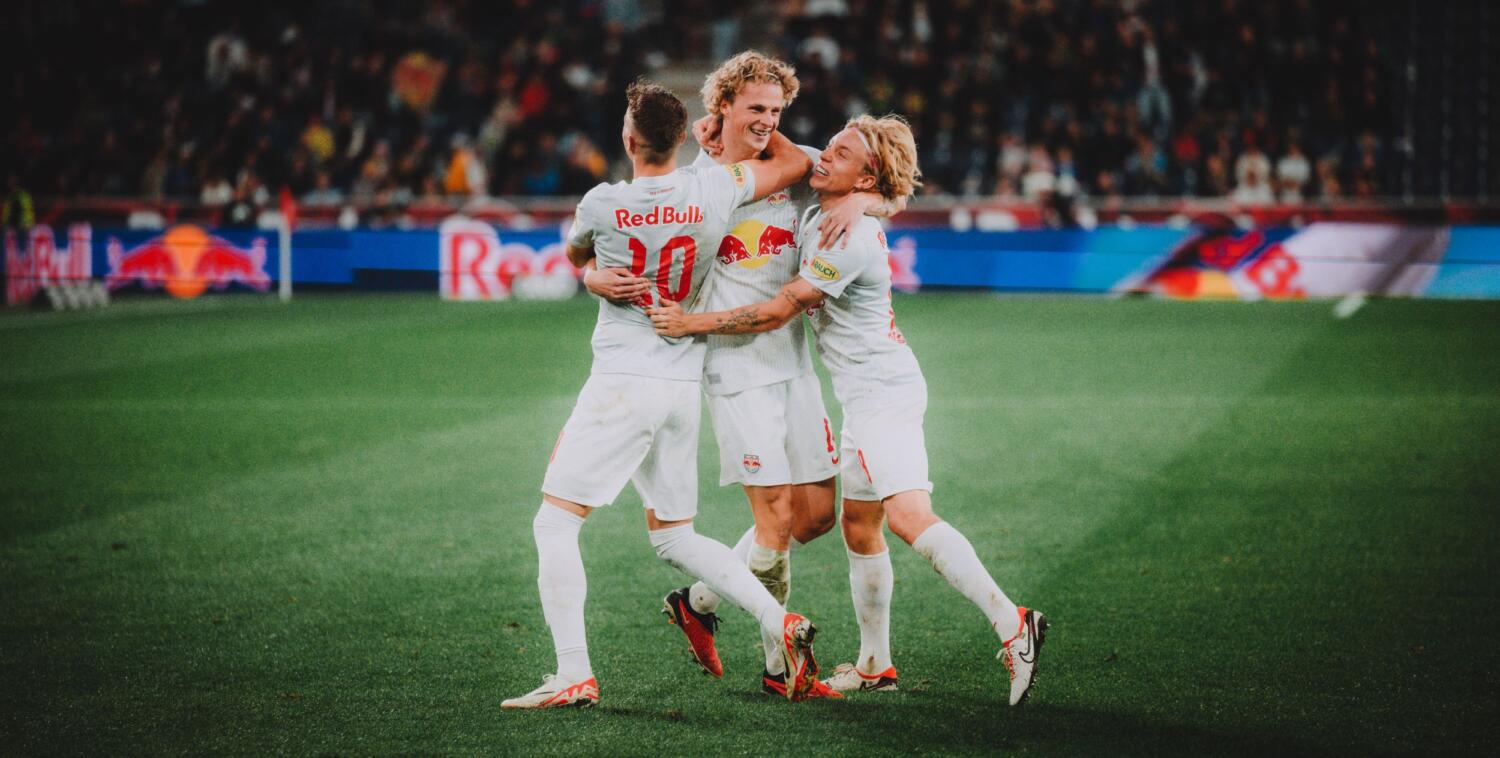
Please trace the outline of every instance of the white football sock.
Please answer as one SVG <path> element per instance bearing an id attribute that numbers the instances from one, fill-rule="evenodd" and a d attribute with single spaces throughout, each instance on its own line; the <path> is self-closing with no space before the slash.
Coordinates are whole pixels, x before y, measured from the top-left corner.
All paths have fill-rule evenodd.
<path id="1" fill-rule="evenodd" d="M 940 521 L 927 529 L 912 543 L 912 547 L 931 562 L 934 568 L 957 590 L 982 610 L 1002 642 L 1010 640 L 1019 632 L 1020 624 L 1017 607 L 999 588 L 979 560 L 970 542 L 948 523 Z"/>
<path id="2" fill-rule="evenodd" d="M 789 589 L 790 572 L 789 551 L 779 551 L 757 544 L 751 545 L 748 566 L 751 572 L 781 605 L 785 607 Z M 762 641 L 765 658 L 766 671 L 771 674 L 782 674 L 786 671 L 779 644 L 780 635 L 770 635 L 762 630 Z"/>
<path id="3" fill-rule="evenodd" d="M 695 532 L 692 523 L 680 526 L 650 531 L 650 541 L 659 557 L 671 565 L 702 581 L 718 595 L 747 611 L 756 618 L 762 629 L 781 638 L 785 610 L 727 546 Z"/>
<path id="4" fill-rule="evenodd" d="M 583 518 L 544 501 L 533 521 L 533 531 L 538 553 L 538 587 L 545 620 L 551 631 L 557 658 L 557 675 L 570 684 L 593 677 L 587 647 L 583 612 L 587 591 L 586 577 L 578 542 Z"/>
<path id="5" fill-rule="evenodd" d="M 850 587 L 860 633 L 860 649 L 855 668 L 868 675 L 880 674 L 892 665 L 889 643 L 890 604 L 893 592 L 893 573 L 889 551 L 885 550 L 873 555 L 863 555 L 848 550 Z"/>
<path id="6" fill-rule="evenodd" d="M 722 599 L 700 580 L 691 586 L 689 592 L 689 602 L 693 609 L 701 613 L 714 613 Z M 753 523 L 735 545 L 732 551 L 741 563 L 748 564 L 750 549 L 753 544 L 756 531 Z"/>
<path id="7" fill-rule="evenodd" d="M 692 608 L 701 613 L 715 613 L 719 604 L 722 599 L 702 582 L 697 582 L 690 587 L 689 594 L 689 601 Z M 744 563 L 749 564 L 751 549 L 756 546 L 754 540 L 756 532 L 753 524 L 742 536 L 734 547 L 733 552 Z M 789 548 L 788 553 L 795 552 L 797 548 L 803 545 L 793 537 L 789 542 Z M 790 570 L 788 562 L 788 582 Z M 783 606 L 786 600 L 782 600 Z"/>

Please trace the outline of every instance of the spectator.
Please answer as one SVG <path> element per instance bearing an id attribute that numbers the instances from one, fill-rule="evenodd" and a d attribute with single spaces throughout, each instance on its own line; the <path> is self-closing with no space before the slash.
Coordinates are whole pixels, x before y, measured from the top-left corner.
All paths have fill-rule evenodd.
<path id="1" fill-rule="evenodd" d="M 1250 164 L 1241 175 L 1240 182 L 1232 193 L 1231 198 L 1236 204 L 1244 206 L 1258 206 L 1269 205 L 1275 203 L 1275 197 L 1269 182 L 1269 177 L 1262 172 L 1260 164 Z"/>
<path id="2" fill-rule="evenodd" d="M 317 172 L 312 190 L 302 196 L 302 203 L 311 206 L 336 206 L 342 204 L 344 200 L 343 194 L 333 183 L 330 173 L 325 169 Z"/>
<path id="3" fill-rule="evenodd" d="M 27 233 L 34 224 L 34 205 L 30 194 L 22 187 L 19 175 L 13 172 L 7 174 L 5 200 L 0 209 L 0 228 L 16 232 L 18 237 Z"/>
<path id="4" fill-rule="evenodd" d="M 1278 160 L 1276 166 L 1276 183 L 1281 202 L 1286 203 L 1294 203 L 1301 202 L 1303 198 L 1303 191 L 1311 176 L 1311 166 L 1296 140 L 1288 143 L 1288 152 Z"/>
<path id="5" fill-rule="evenodd" d="M 444 179 L 444 192 L 449 195 L 480 197 L 486 195 L 487 183 L 487 173 L 484 165 L 470 146 L 468 136 L 462 133 L 457 133 L 450 139 L 450 155 Z"/>
<path id="6" fill-rule="evenodd" d="M 202 205 L 209 207 L 219 207 L 226 206 L 235 199 L 235 189 L 222 173 L 214 173 L 203 185 L 199 200 Z"/>
<path id="7" fill-rule="evenodd" d="M 308 150 L 318 164 L 327 163 L 333 155 L 335 146 L 333 133 L 323 125 L 321 117 L 315 114 L 308 118 L 307 125 L 301 136 L 300 142 L 302 146 Z"/>
<path id="8" fill-rule="evenodd" d="M 1247 141 L 1245 150 L 1235 162 L 1235 177 L 1237 186 L 1244 186 L 1250 184 L 1250 177 L 1253 173 L 1262 183 L 1271 176 L 1271 165 L 1269 159 L 1257 146 L 1254 141 Z"/>
<path id="9" fill-rule="evenodd" d="M 1320 192 L 1320 198 L 1324 200 L 1336 200 L 1344 197 L 1343 187 L 1339 177 L 1339 166 L 1336 158 L 1330 156 L 1319 160 L 1316 165 L 1316 170 Z"/>

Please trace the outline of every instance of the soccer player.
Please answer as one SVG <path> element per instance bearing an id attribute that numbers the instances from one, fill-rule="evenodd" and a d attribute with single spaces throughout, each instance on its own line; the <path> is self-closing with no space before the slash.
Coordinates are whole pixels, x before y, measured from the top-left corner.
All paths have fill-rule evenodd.
<path id="1" fill-rule="evenodd" d="M 810 181 L 821 201 L 799 228 L 800 275 L 771 299 L 728 311 L 688 313 L 670 300 L 647 311 L 660 335 L 755 333 L 774 330 L 809 311 L 818 346 L 844 412 L 840 473 L 845 497 L 841 525 L 850 556 L 851 591 L 862 636 L 857 662 L 840 667 L 825 684 L 836 690 L 895 688 L 897 676 L 889 651 L 889 608 L 892 584 L 890 563 L 881 528 L 887 517 L 893 532 L 920 553 L 952 586 L 982 610 L 1001 643 L 1000 656 L 1011 676 L 1009 703 L 1018 705 L 1030 690 L 1048 623 L 1041 613 L 1014 605 L 995 583 L 964 536 L 934 514 L 922 425 L 927 399 L 926 383 L 915 357 L 895 323 L 885 234 L 874 219 L 859 219 L 843 249 L 819 244 L 815 233 L 820 216 L 850 192 L 872 190 L 889 199 L 911 195 L 919 177 L 914 139 L 904 119 L 862 116 L 850 121 L 821 154 Z"/>
<path id="2" fill-rule="evenodd" d="M 720 485 L 742 484 L 755 521 L 734 548 L 778 601 L 785 603 L 790 589 L 790 552 L 832 529 L 838 453 L 799 318 L 782 330 L 742 335 L 708 335 L 704 385 L 720 456 Z M 694 126 L 705 147 L 693 165 L 706 169 L 759 157 L 800 88 L 794 69 L 785 62 L 748 50 L 725 61 L 706 78 L 701 92 L 707 115 Z M 704 296 L 707 310 L 724 310 L 765 300 L 796 277 L 799 265 L 794 236 L 800 216 L 818 197 L 803 180 L 783 191 L 737 209 L 716 254 Z M 664 599 L 664 612 L 685 633 L 696 660 L 711 676 L 723 676 L 714 640 L 720 598 L 702 582 L 670 592 Z M 874 192 L 851 192 L 832 207 L 824 231 L 825 240 L 835 238 L 867 211 L 885 216 L 900 207 L 883 207 L 883 199 Z M 767 638 L 762 687 L 767 693 L 785 693 L 784 674 L 775 638 Z M 607 290 L 607 284 L 630 284 L 622 272 L 608 270 L 585 278 L 590 290 L 605 297 L 635 296 L 647 283 L 636 279 L 636 289 Z M 816 161 L 818 149 L 802 147 Z"/>
<path id="3" fill-rule="evenodd" d="M 543 500 L 532 525 L 539 560 L 538 589 L 557 655 L 557 673 L 546 675 L 537 690 L 502 702 L 504 708 L 540 708 L 597 703 L 600 692 L 589 662 L 583 616 L 587 584 L 577 542 L 582 524 L 593 509 L 609 504 L 630 480 L 643 499 L 650 540 L 658 556 L 751 613 L 767 633 L 774 633 L 788 676 L 787 698 L 800 700 L 819 682 L 811 645 L 816 630 L 806 618 L 786 611 L 726 546 L 695 532 L 698 395 L 704 351 L 703 340 L 657 337 L 644 309 L 667 299 L 694 305 L 707 269 L 698 252 L 718 245 L 735 207 L 782 190 L 806 174 L 811 160 L 779 133 L 770 136 L 765 158 L 711 168 L 676 168 L 675 153 L 686 135 L 686 110 L 678 99 L 659 85 L 640 82 L 630 86 L 622 139 L 633 166 L 633 181 L 594 187 L 580 202 L 566 248 L 569 259 L 579 267 L 594 257 L 607 266 L 625 266 L 655 283 L 652 291 L 625 305 L 602 300 L 593 340 L 593 369 L 557 442 L 542 485 Z"/>

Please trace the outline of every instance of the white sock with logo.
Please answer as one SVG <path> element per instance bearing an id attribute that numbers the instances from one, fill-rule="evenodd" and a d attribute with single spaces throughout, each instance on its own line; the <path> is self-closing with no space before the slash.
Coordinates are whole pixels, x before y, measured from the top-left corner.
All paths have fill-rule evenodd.
<path id="1" fill-rule="evenodd" d="M 970 542 L 948 523 L 940 521 L 927 529 L 912 543 L 912 547 L 929 561 L 948 583 L 982 610 L 1002 642 L 1010 640 L 1019 632 L 1020 624 L 1017 607 L 1000 589 L 979 560 Z"/>
<path id="2" fill-rule="evenodd" d="M 860 632 L 860 651 L 855 667 L 864 674 L 873 675 L 883 672 L 892 665 L 889 642 L 890 605 L 893 592 L 893 571 L 888 549 L 872 555 L 863 555 L 848 550 L 851 595 Z"/>
<path id="3" fill-rule="evenodd" d="M 718 595 L 745 610 L 756 618 L 762 629 L 780 639 L 785 611 L 731 549 L 714 540 L 696 533 L 692 523 L 680 526 L 650 531 L 650 540 L 659 557 L 671 565 L 700 580 Z"/>
<path id="4" fill-rule="evenodd" d="M 538 553 L 538 587 L 545 620 L 551 631 L 557 658 L 557 675 L 566 682 L 575 683 L 593 677 L 587 647 L 583 612 L 587 591 L 586 577 L 578 542 L 583 518 L 544 501 L 533 521 L 533 531 Z"/>

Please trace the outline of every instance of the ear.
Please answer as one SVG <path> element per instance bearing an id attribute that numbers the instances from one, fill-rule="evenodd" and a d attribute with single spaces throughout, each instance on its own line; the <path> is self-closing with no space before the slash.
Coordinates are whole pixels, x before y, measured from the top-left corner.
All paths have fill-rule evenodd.
<path id="1" fill-rule="evenodd" d="M 862 171 L 852 186 L 853 191 L 860 192 L 873 191 L 877 183 L 876 177 Z"/>
<path id="2" fill-rule="evenodd" d="M 718 110 L 718 115 L 720 119 L 727 119 L 728 116 L 732 108 L 732 103 L 726 100 L 727 101 L 722 101 Z"/>

